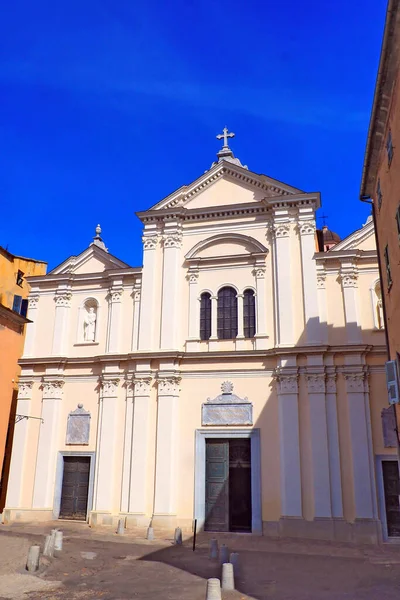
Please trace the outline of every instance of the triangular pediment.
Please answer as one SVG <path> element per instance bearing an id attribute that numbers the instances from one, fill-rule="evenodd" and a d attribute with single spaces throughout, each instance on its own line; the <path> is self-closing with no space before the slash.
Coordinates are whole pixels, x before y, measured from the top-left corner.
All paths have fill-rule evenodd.
<path id="1" fill-rule="evenodd" d="M 76 256 L 72 256 L 53 269 L 50 273 L 55 275 L 72 273 L 77 274 L 100 273 L 106 270 L 117 269 L 129 267 L 130 266 L 93 243 L 84 251 Z"/>
<path id="2" fill-rule="evenodd" d="M 163 210 L 181 207 L 187 209 L 198 209 L 219 206 L 225 206 L 252 203 L 268 198 L 304 193 L 303 191 L 267 176 L 254 173 L 240 166 L 222 160 L 189 185 L 183 186 L 149 209 L 152 210 Z"/>
<path id="3" fill-rule="evenodd" d="M 345 250 L 360 250 L 367 251 L 376 250 L 376 244 L 373 220 L 371 216 L 364 225 L 363 227 L 355 231 L 330 249 L 329 252 L 337 252 Z"/>

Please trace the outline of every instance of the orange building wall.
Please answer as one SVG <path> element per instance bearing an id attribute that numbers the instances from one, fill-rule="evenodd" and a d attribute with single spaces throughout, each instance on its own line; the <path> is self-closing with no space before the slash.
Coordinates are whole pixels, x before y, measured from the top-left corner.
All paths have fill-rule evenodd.
<path id="1" fill-rule="evenodd" d="M 396 221 L 396 212 L 400 203 L 400 78 L 395 82 L 385 130 L 380 151 L 376 181 L 380 180 L 382 195 L 382 202 L 379 210 L 376 192 L 374 198 L 377 231 L 379 240 L 379 259 L 382 266 L 383 286 L 383 291 L 385 295 L 385 302 L 390 359 L 396 359 L 396 352 L 400 354 L 400 245 Z M 385 266 L 384 251 L 388 244 L 391 273 L 393 282 L 389 290 L 388 287 Z M 391 130 L 394 152 L 390 167 L 388 163 L 386 145 L 389 129 Z"/>
<path id="2" fill-rule="evenodd" d="M 5 311 L 0 311 L 0 318 L 0 513 L 3 508 L 9 459 L 10 445 L 10 438 L 7 444 L 7 433 L 10 425 L 10 433 L 12 437 L 14 419 L 10 420 L 10 411 L 14 410 L 18 386 L 18 379 L 20 372 L 18 361 L 23 352 L 25 327 L 13 319 L 13 315 L 4 315 Z M 4 249 L 0 247 L 0 304 L 11 310 L 15 293 L 25 299 L 29 295 L 30 287 L 24 278 L 33 275 L 41 275 L 46 273 L 47 263 L 36 261 L 13 255 Z M 24 273 L 22 287 L 16 284 L 18 269 Z M 6 442 L 8 453 L 6 457 Z"/>

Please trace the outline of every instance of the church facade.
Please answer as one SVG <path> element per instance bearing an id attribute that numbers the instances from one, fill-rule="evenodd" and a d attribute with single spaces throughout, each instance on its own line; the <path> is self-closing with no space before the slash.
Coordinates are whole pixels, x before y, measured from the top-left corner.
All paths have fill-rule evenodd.
<path id="1" fill-rule="evenodd" d="M 30 278 L 29 319 L 20 381 L 17 412 L 22 418 L 16 425 L 4 521 L 24 520 L 79 519 L 95 525 L 113 525 L 124 516 L 128 527 L 170 529 L 179 526 L 189 533 L 196 518 L 197 528 L 212 531 L 246 531 L 257 534 L 373 542 L 397 533 L 386 511 L 397 460 L 385 383 L 385 350 L 381 319 L 379 278 L 372 221 L 325 253 L 317 250 L 315 212 L 320 205 L 320 193 L 308 193 L 243 167 L 227 145 L 227 138 L 212 167 L 191 184 L 182 187 L 145 212 L 137 213 L 143 224 L 143 267 L 134 269 L 108 252 L 97 228 L 95 240 L 81 255 L 73 256 L 46 275 Z"/>

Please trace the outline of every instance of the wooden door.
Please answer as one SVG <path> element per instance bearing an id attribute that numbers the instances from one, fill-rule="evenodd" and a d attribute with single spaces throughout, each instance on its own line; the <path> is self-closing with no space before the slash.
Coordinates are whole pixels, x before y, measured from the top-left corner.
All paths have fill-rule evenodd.
<path id="1" fill-rule="evenodd" d="M 390 537 L 400 537 L 400 517 L 399 494 L 399 473 L 397 460 L 384 460 L 382 463 L 384 487 L 387 528 L 389 538 Z"/>
<path id="2" fill-rule="evenodd" d="M 64 467 L 62 488 L 60 512 L 59 518 L 63 519 L 86 520 L 87 512 L 90 462 L 90 457 L 71 456 L 73 457 L 64 457 Z"/>
<path id="3" fill-rule="evenodd" d="M 228 531 L 229 529 L 229 458 L 229 445 L 228 441 L 218 440 L 206 440 L 206 508 L 205 531 Z"/>

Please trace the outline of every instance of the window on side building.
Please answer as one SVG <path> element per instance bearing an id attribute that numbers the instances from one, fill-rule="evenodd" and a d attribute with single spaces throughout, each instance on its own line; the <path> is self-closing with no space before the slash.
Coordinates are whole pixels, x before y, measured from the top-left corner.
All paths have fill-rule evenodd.
<path id="1" fill-rule="evenodd" d="M 381 208 L 382 200 L 382 191 L 381 186 L 380 179 L 378 179 L 377 186 L 376 190 L 378 207 L 379 209 Z"/>
<path id="2" fill-rule="evenodd" d="M 396 212 L 396 221 L 397 225 L 398 235 L 399 243 L 400 241 L 400 203 L 399 205 Z"/>
<path id="3" fill-rule="evenodd" d="M 393 144 L 391 130 L 389 130 L 387 140 L 386 145 L 388 160 L 388 165 L 389 167 L 391 163 L 393 158 L 393 149 L 394 151 Z"/>
<path id="4" fill-rule="evenodd" d="M 388 288 L 390 288 L 392 284 L 392 280 L 389 255 L 388 245 L 387 244 L 384 251 L 385 267 L 386 267 L 387 283 Z"/>

